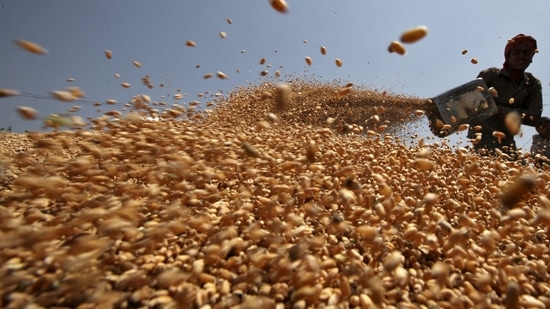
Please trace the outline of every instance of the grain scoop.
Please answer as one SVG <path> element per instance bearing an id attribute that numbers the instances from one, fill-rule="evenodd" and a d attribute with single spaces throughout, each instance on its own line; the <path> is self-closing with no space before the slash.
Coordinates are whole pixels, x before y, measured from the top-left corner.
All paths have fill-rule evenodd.
<path id="1" fill-rule="evenodd" d="M 461 128 L 466 124 L 477 124 L 497 113 L 497 108 L 494 100 L 490 93 L 486 84 L 483 79 L 478 78 L 441 94 L 431 99 L 435 106 L 427 114 L 431 132 L 440 137 L 445 137 Z"/>

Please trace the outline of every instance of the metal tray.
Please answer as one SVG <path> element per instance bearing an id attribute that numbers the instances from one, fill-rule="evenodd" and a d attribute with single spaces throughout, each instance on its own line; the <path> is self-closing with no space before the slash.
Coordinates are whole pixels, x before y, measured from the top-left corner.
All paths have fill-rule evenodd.
<path id="1" fill-rule="evenodd" d="M 431 99 L 437 108 L 439 115 L 432 115 L 430 121 L 430 128 L 435 135 L 442 136 L 448 135 L 456 131 L 461 124 L 474 124 L 479 123 L 497 113 L 497 107 L 493 98 L 489 91 L 487 86 L 483 79 L 478 78 L 441 94 Z M 441 124 L 446 125 L 444 130 L 441 130 Z"/>

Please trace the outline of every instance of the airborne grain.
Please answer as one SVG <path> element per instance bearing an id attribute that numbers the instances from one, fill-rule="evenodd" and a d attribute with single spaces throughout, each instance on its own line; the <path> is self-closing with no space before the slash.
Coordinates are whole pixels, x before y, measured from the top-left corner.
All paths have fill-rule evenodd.
<path id="1" fill-rule="evenodd" d="M 43 47 L 33 42 L 25 40 L 15 40 L 14 42 L 20 47 L 28 52 L 40 55 L 47 55 L 48 51 Z"/>
<path id="2" fill-rule="evenodd" d="M 406 50 L 404 46 L 399 42 L 398 41 L 394 41 L 392 42 L 391 42 L 388 48 L 388 51 L 391 53 L 396 53 L 400 55 L 404 55 L 406 54 Z"/>
<path id="3" fill-rule="evenodd" d="M 21 93 L 18 91 L 13 89 L 1 88 L 0 89 L 0 98 L 6 97 L 15 96 L 19 95 Z"/>
<path id="4" fill-rule="evenodd" d="M 269 0 L 271 5 L 273 9 L 280 13 L 287 13 L 288 11 L 288 5 L 286 1 L 284 0 Z"/>
<path id="5" fill-rule="evenodd" d="M 427 35 L 428 31 L 427 27 L 422 25 L 423 26 L 418 26 L 407 30 L 402 34 L 400 38 L 401 42 L 406 43 L 413 43 L 423 38 Z"/>

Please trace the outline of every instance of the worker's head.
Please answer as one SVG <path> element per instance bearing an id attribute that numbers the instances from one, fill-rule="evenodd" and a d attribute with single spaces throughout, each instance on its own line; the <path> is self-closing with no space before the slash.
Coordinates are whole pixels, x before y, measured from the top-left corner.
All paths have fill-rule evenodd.
<path id="1" fill-rule="evenodd" d="M 504 68 L 507 69 L 519 71 L 524 71 L 530 64 L 534 55 L 537 51 L 537 42 L 533 37 L 522 34 L 519 34 L 514 37 L 508 40 L 504 51 L 505 59 Z"/>
<path id="2" fill-rule="evenodd" d="M 541 117 L 541 118 L 538 124 L 535 128 L 537 132 L 538 132 L 540 136 L 548 140 L 550 139 L 550 118 L 548 117 Z"/>

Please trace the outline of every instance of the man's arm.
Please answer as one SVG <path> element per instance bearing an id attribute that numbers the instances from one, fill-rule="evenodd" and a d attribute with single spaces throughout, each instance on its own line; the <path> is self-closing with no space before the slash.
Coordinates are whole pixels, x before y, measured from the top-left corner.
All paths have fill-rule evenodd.
<path id="1" fill-rule="evenodd" d="M 530 126 L 535 126 L 539 123 L 542 113 L 543 108 L 542 95 L 542 88 L 541 84 L 539 80 L 530 75 L 530 79 L 532 82 L 532 86 L 530 86 L 528 91 L 528 95 L 522 105 L 522 106 L 526 108 L 511 108 L 503 106 L 499 106 L 499 113 L 504 115 L 511 111 L 516 111 L 520 113 L 522 117 L 522 124 Z"/>

